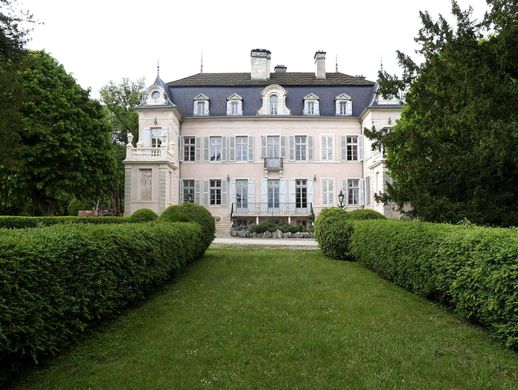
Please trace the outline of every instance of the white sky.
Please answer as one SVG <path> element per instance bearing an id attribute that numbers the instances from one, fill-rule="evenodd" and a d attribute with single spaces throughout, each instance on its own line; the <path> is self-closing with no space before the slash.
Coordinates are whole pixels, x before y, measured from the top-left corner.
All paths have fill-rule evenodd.
<path id="1" fill-rule="evenodd" d="M 156 77 L 156 61 L 160 60 L 161 77 L 166 82 L 198 73 L 200 66 L 200 53 L 203 49 L 204 72 L 250 72 L 250 49 L 263 48 L 272 50 L 272 72 L 274 64 L 285 64 L 290 71 L 314 71 L 313 54 L 318 49 L 327 51 L 327 72 L 335 71 L 335 55 L 338 55 L 339 71 L 353 75 L 362 74 L 371 80 L 375 80 L 382 56 L 385 69 L 390 72 L 398 72 L 395 50 L 413 53 L 416 48 L 414 39 L 420 27 L 419 10 L 427 10 L 436 17 L 438 13 L 450 16 L 451 0 L 353 0 L 320 0 L 316 1 L 266 0 L 258 1 L 240 0 L 90 0 L 84 1 L 62 0 L 17 0 L 19 8 L 30 10 L 43 25 L 35 26 L 29 48 L 44 49 L 58 59 L 85 89 L 91 87 L 93 97 L 97 97 L 99 88 L 111 80 L 118 81 L 123 77 L 134 79 L 145 77 L 147 85 Z M 484 0 L 459 0 L 461 7 L 473 6 L 476 17 L 481 17 L 487 8 Z"/>

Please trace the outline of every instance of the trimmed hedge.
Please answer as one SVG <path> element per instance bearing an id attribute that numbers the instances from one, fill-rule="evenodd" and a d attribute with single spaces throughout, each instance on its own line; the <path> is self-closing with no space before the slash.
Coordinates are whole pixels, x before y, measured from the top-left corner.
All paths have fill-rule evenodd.
<path id="1" fill-rule="evenodd" d="M 315 222 L 315 238 L 324 254 L 329 257 L 341 260 L 351 260 L 350 249 L 349 250 L 351 236 L 353 232 L 353 226 L 347 212 L 339 208 L 326 208 L 320 212 Z"/>
<path id="2" fill-rule="evenodd" d="M 370 209 L 357 209 L 346 213 L 349 215 L 349 218 L 356 220 L 381 219 L 387 219 L 384 215 L 374 210 Z"/>
<path id="3" fill-rule="evenodd" d="M 518 229 L 489 228 L 388 220 L 386 221 L 355 221 L 351 244 L 351 252 L 357 260 L 383 277 L 408 290 L 450 306 L 460 316 L 468 320 L 485 326 L 511 349 L 518 350 Z"/>
<path id="4" fill-rule="evenodd" d="M 128 217 L 116 217 L 112 216 L 108 217 L 79 217 L 73 216 L 51 217 L 41 217 L 19 216 L 0 216 L 0 228 L 7 228 L 16 229 L 31 228 L 61 224 L 118 224 L 131 222 Z"/>
<path id="5" fill-rule="evenodd" d="M 106 318 L 112 317 L 133 302 L 141 300 L 169 279 L 185 265 L 199 256 L 200 251 L 205 245 L 202 229 L 195 223 L 152 223 L 141 224 L 109 225 L 97 226 L 73 224 L 22 230 L 3 230 L 0 236 L 0 385 L 24 363 L 39 361 L 43 357 L 55 354 L 74 341 L 77 336 Z"/>
<path id="6" fill-rule="evenodd" d="M 205 244 L 205 247 L 199 256 L 202 256 L 205 251 L 211 244 L 214 239 L 216 229 L 215 224 L 215 220 L 211 213 L 205 207 L 192 203 L 185 203 L 181 205 L 174 205 L 167 208 L 160 215 L 160 221 L 169 222 L 197 222 L 201 227 Z"/>
<path id="7" fill-rule="evenodd" d="M 147 208 L 143 208 L 135 211 L 129 218 L 130 221 L 134 223 L 135 222 L 149 222 L 154 220 L 158 218 L 158 215 L 152 210 Z"/>
<path id="8" fill-rule="evenodd" d="M 264 223 L 256 224 L 247 226 L 246 230 L 250 231 L 249 232 L 261 234 L 267 232 L 275 232 L 279 230 L 284 233 L 290 233 L 305 232 L 309 230 L 302 225 L 288 224 L 276 224 L 272 222 L 266 222 Z"/>

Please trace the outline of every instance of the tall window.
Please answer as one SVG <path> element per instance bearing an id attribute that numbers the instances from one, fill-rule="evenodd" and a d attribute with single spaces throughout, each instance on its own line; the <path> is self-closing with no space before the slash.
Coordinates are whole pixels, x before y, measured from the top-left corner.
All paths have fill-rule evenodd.
<path id="1" fill-rule="evenodd" d="M 344 116 L 347 115 L 347 102 L 345 101 L 340 101 L 339 104 L 339 111 L 340 115 Z"/>
<path id="2" fill-rule="evenodd" d="M 270 115 L 277 115 L 278 113 L 278 96 L 274 94 L 270 96 L 269 106 L 270 110 Z"/>
<path id="3" fill-rule="evenodd" d="M 184 137 L 184 161 L 195 161 L 195 137 Z"/>
<path id="4" fill-rule="evenodd" d="M 205 115 L 205 102 L 203 101 L 198 101 L 196 104 L 196 113 L 198 116 L 202 116 Z"/>
<path id="5" fill-rule="evenodd" d="M 333 137 L 330 135 L 322 135 L 321 138 L 321 159 L 329 161 L 329 160 L 333 160 Z"/>
<path id="6" fill-rule="evenodd" d="M 347 149 L 346 159 L 349 161 L 353 161 L 358 160 L 358 137 L 356 136 L 347 136 L 346 139 L 346 151 Z"/>
<path id="7" fill-rule="evenodd" d="M 298 209 L 305 208 L 307 208 L 307 180 L 296 180 L 295 193 L 295 199 L 296 203 L 295 207 Z"/>
<path id="8" fill-rule="evenodd" d="M 280 136 L 267 136 L 267 144 L 266 157 L 269 158 L 279 158 L 280 156 Z"/>
<path id="9" fill-rule="evenodd" d="M 210 205 L 221 205 L 221 180 L 210 180 Z"/>
<path id="10" fill-rule="evenodd" d="M 152 136 L 151 141 L 151 146 L 155 148 L 161 147 L 162 142 L 160 138 L 155 136 Z"/>
<path id="11" fill-rule="evenodd" d="M 307 104 L 307 115 L 315 115 L 315 102 L 313 101 L 308 101 Z"/>
<path id="12" fill-rule="evenodd" d="M 238 115 L 239 113 L 239 103 L 237 101 L 233 101 L 229 104 L 231 104 L 231 115 Z"/>
<path id="13" fill-rule="evenodd" d="M 295 136 L 295 160 L 298 161 L 303 161 L 307 160 L 307 136 Z"/>
<path id="14" fill-rule="evenodd" d="M 248 136 L 237 136 L 236 139 L 236 161 L 247 161 L 248 159 Z"/>
<path id="15" fill-rule="evenodd" d="M 268 208 L 279 208 L 280 190 L 280 181 L 277 179 L 269 179 L 267 183 L 268 199 Z"/>
<path id="16" fill-rule="evenodd" d="M 242 180 L 236 180 L 236 206 L 238 210 L 241 209 L 247 209 L 248 207 L 248 180 L 244 179 L 240 179 Z"/>
<path id="17" fill-rule="evenodd" d="M 347 192 L 348 200 L 348 204 L 356 205 L 359 204 L 359 179 L 350 179 L 347 181 L 348 185 Z"/>
<path id="18" fill-rule="evenodd" d="M 221 161 L 222 147 L 222 137 L 210 137 L 210 161 Z"/>
<path id="19" fill-rule="evenodd" d="M 184 203 L 189 202 L 194 202 L 195 198 L 195 181 L 193 180 L 183 180 L 183 197 Z"/>

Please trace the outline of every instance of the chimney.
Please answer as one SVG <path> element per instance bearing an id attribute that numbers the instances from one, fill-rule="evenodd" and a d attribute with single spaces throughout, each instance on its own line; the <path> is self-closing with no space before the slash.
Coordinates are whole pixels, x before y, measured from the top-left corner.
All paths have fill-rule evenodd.
<path id="1" fill-rule="evenodd" d="M 288 68 L 284 65 L 276 65 L 274 68 L 275 73 L 286 73 L 287 69 Z"/>
<path id="2" fill-rule="evenodd" d="M 261 49 L 253 49 L 251 52 L 251 80 L 268 80 L 270 76 L 270 69 L 271 53 L 269 50 Z"/>
<path id="3" fill-rule="evenodd" d="M 326 52 L 322 51 L 317 51 L 314 56 L 314 58 L 316 66 L 315 75 L 317 79 L 325 79 L 326 77 L 326 71 L 325 62 Z"/>

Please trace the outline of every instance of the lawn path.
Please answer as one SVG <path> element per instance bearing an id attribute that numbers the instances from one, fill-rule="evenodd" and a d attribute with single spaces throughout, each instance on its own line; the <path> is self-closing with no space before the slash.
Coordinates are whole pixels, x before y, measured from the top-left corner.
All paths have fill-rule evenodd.
<path id="1" fill-rule="evenodd" d="M 28 373 L 19 388 L 48 389 L 194 389 L 198 388 L 331 389 L 510 389 L 518 387 L 516 355 L 491 342 L 486 332 L 462 322 L 442 309 L 381 279 L 358 264 L 329 260 L 318 251 L 269 249 L 226 248 L 209 250 L 204 258 L 192 266 L 163 292 L 82 341 L 73 349 L 54 361 L 49 368 Z"/>

